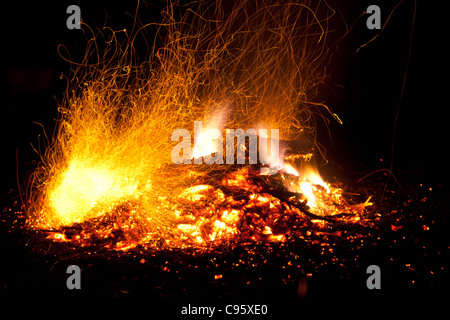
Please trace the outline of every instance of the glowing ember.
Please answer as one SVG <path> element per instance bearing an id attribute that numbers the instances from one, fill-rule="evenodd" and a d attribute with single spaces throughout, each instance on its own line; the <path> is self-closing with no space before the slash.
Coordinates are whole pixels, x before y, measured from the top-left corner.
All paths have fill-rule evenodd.
<path id="1" fill-rule="evenodd" d="M 328 218 L 338 215 L 347 214 L 339 220 L 349 223 L 354 223 L 359 221 L 369 203 L 349 205 L 342 198 L 343 190 L 326 184 L 316 172 L 308 178 L 298 174 L 288 174 L 283 172 L 273 177 L 262 176 L 256 168 L 249 167 L 230 172 L 219 170 L 215 172 L 198 172 L 194 181 L 199 184 L 186 188 L 175 197 L 176 201 L 160 204 L 169 207 L 174 214 L 170 224 L 149 228 L 146 219 L 140 219 L 136 211 L 140 208 L 131 202 L 112 208 L 108 213 L 103 211 L 96 216 L 78 224 L 68 223 L 68 226 L 50 233 L 49 238 L 58 241 L 69 241 L 83 245 L 103 244 L 108 247 L 124 250 L 140 244 L 152 247 L 213 247 L 228 241 L 260 240 L 278 242 L 286 241 L 286 236 L 295 237 L 303 236 L 308 220 L 323 229 L 327 223 L 321 217 Z M 292 191 L 285 191 L 281 188 L 272 189 L 279 181 Z M 209 175 L 225 175 L 222 179 L 217 178 L 212 184 Z M 316 219 L 311 219 L 305 213 L 317 214 Z M 80 224 L 82 232 L 77 231 Z M 314 179 L 314 183 L 308 179 Z"/>

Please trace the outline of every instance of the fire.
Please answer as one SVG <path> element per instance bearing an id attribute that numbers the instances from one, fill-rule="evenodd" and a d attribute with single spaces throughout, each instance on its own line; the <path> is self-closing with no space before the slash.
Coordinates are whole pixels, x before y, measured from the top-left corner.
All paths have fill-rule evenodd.
<path id="1" fill-rule="evenodd" d="M 359 219 L 368 203 L 358 206 L 345 203 L 342 190 L 323 181 L 318 172 L 310 163 L 311 154 L 297 156 L 303 163 L 295 170 L 295 156 L 271 150 L 266 170 L 277 169 L 277 174 L 267 175 L 250 165 L 171 165 L 172 131 L 190 127 L 196 121 L 204 120 L 206 125 L 201 135 L 195 137 L 191 157 L 195 159 L 216 152 L 219 147 L 213 137 L 224 128 L 259 128 L 260 137 L 267 139 L 267 129 L 276 128 L 280 133 L 279 140 L 292 140 L 304 132 L 312 132 L 312 108 L 324 108 L 339 122 L 338 117 L 325 106 L 312 100 L 319 84 L 324 79 L 328 52 L 326 45 L 328 21 L 334 12 L 327 5 L 311 8 L 305 3 L 279 3 L 257 7 L 246 1 L 239 1 L 230 12 L 225 12 L 219 0 L 215 7 L 198 1 L 197 7 L 185 11 L 171 4 L 163 11 L 164 20 L 159 26 L 164 31 L 163 45 L 150 53 L 149 61 L 141 66 L 132 65 L 134 50 L 127 31 L 118 31 L 106 36 L 106 48 L 103 56 L 88 50 L 85 60 L 74 73 L 72 84 L 59 110 L 58 129 L 35 174 L 29 197 L 28 220 L 31 227 L 48 230 L 50 239 L 85 245 L 101 244 L 109 248 L 125 250 L 137 245 L 184 247 L 195 246 L 206 247 L 234 241 L 285 241 L 289 237 L 295 237 L 298 228 L 308 222 L 345 213 Z M 243 144 L 235 147 L 239 150 L 246 149 Z M 127 40 L 121 47 L 121 36 Z M 96 57 L 101 60 L 90 63 Z"/>
<path id="2" fill-rule="evenodd" d="M 61 181 L 55 188 L 49 197 L 50 206 L 54 211 L 58 220 L 63 225 L 69 225 L 99 215 L 103 211 L 111 209 L 114 204 L 133 197 L 137 194 L 137 185 L 124 176 L 120 176 L 117 171 L 107 169 L 100 167 L 85 167 L 85 164 L 76 161 L 69 165 L 68 169 L 63 173 Z"/>
<path id="3" fill-rule="evenodd" d="M 330 187 L 323 180 L 316 170 L 313 167 L 309 166 L 303 170 L 302 175 L 303 179 L 300 180 L 298 187 L 298 191 L 302 192 L 306 196 L 307 200 L 307 205 L 311 208 L 316 208 L 317 204 L 315 194 L 318 190 L 318 186 L 321 186 L 329 195 L 330 191 Z M 295 170 L 291 167 L 290 171 Z M 297 172 L 296 176 L 300 176 Z"/>
<path id="4" fill-rule="evenodd" d="M 223 130 L 224 116 L 223 112 L 219 112 L 213 116 L 211 120 L 208 121 L 208 126 L 202 130 L 200 129 L 195 139 L 192 157 L 195 159 L 206 156 L 210 155 L 218 151 L 223 146 L 216 141 L 219 135 L 220 137 L 222 128 Z"/>

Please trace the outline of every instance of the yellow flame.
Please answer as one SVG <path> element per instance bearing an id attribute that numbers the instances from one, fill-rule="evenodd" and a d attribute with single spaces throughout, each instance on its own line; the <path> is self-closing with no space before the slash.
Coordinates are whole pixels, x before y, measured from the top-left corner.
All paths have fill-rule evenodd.
<path id="1" fill-rule="evenodd" d="M 320 186 L 327 192 L 325 193 L 330 193 L 330 187 L 322 178 L 316 168 L 310 165 L 306 165 L 299 171 L 294 168 L 291 164 L 285 164 L 283 171 L 288 174 L 298 177 L 298 184 L 295 186 L 293 191 L 302 193 L 305 197 L 307 201 L 308 206 L 313 209 L 317 207 L 316 194 L 320 194 L 322 192 L 316 186 Z M 292 185 L 287 187 L 291 187 L 292 189 Z"/>
<path id="2" fill-rule="evenodd" d="M 220 111 L 213 115 L 206 125 L 204 129 L 202 123 L 202 130 L 196 134 L 199 134 L 196 138 L 192 154 L 193 158 L 197 158 L 207 156 L 218 151 L 220 147 L 223 148 L 223 145 L 217 141 L 217 135 L 221 135 L 225 120 L 224 115 L 224 111 Z"/>
<path id="3" fill-rule="evenodd" d="M 62 224 L 67 225 L 76 222 L 80 222 L 87 218 L 88 213 L 94 213 L 91 209 L 95 207 L 110 206 L 124 199 L 128 199 L 136 194 L 137 184 L 124 176 L 118 175 L 118 170 L 111 170 L 101 167 L 86 167 L 83 162 L 74 161 L 62 175 L 61 181 L 52 191 L 49 197 L 49 201 L 51 206 L 54 210 L 57 217 Z"/>
<path id="4" fill-rule="evenodd" d="M 329 186 L 326 184 L 316 169 L 311 166 L 307 166 L 306 168 L 302 170 L 302 173 L 307 180 L 308 181 L 313 185 L 319 185 L 323 187 L 327 192 L 328 194 L 330 191 Z"/>

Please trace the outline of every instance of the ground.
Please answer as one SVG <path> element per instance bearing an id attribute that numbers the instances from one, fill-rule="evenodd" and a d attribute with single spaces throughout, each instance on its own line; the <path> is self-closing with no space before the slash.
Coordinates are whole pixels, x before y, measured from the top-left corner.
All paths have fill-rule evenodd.
<path id="1" fill-rule="evenodd" d="M 48 240 L 45 233 L 24 228 L 25 218 L 13 193 L 1 216 L 0 232 L 2 261 L 0 301 L 40 301 L 44 303 L 70 301 L 85 303 L 96 301 L 152 306 L 156 310 L 164 310 L 171 315 L 181 317 L 181 308 L 188 305 L 224 307 L 228 304 L 267 304 L 271 316 L 283 313 L 294 314 L 317 303 L 324 305 L 340 302 L 340 306 L 394 306 L 396 311 L 403 312 L 401 308 L 424 307 L 433 310 L 440 306 L 439 301 L 449 296 L 446 290 L 448 282 L 448 239 L 447 235 L 449 195 L 448 187 L 406 172 L 397 176 L 401 186 L 392 181 L 384 192 L 386 173 L 377 172 L 361 181 L 353 180 L 347 187 L 348 191 L 372 194 L 374 205 L 372 209 L 373 223 L 372 227 L 333 225 L 325 233 L 313 233 L 303 239 L 290 239 L 285 243 L 257 243 L 225 244 L 207 252 L 191 249 L 152 250 L 139 246 L 125 252 L 93 247 L 83 248 Z M 81 268 L 81 290 L 67 290 L 67 267 L 74 264 Z M 381 289 L 368 290 L 366 283 L 369 275 L 366 268 L 371 265 L 378 265 L 381 271 Z M 403 301 L 411 301 L 404 306 Z"/>

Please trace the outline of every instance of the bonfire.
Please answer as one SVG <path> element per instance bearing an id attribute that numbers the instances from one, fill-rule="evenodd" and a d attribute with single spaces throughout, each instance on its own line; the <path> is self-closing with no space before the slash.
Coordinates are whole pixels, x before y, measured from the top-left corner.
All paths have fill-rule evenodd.
<path id="1" fill-rule="evenodd" d="M 260 6 L 249 1 L 238 1 L 232 9 L 225 9 L 222 2 L 210 7 L 201 2 L 190 8 L 171 4 L 163 11 L 164 19 L 161 23 L 144 25 L 134 31 L 105 29 L 95 32 L 87 28 L 88 44 L 86 56 L 82 62 L 70 61 L 74 66 L 65 96 L 59 108 L 58 127 L 34 175 L 30 190 L 27 212 L 29 226 L 48 233 L 48 238 L 84 246 L 98 245 L 117 250 L 125 250 L 139 245 L 157 249 L 190 247 L 207 250 L 221 244 L 254 241 L 281 242 L 304 236 L 310 230 L 326 229 L 328 224 L 365 224 L 366 207 L 371 205 L 370 198 L 352 200 L 339 184 L 326 182 L 320 177 L 318 164 L 326 162 L 324 152 L 316 138 L 315 121 L 320 117 L 342 122 L 326 105 L 315 99 L 320 86 L 327 78 L 326 69 L 332 55 L 328 42 L 329 25 L 335 11 L 320 2 L 270 3 Z M 271 139 L 271 147 L 265 146 L 265 156 L 252 157 L 251 139 L 233 139 L 224 153 L 226 140 L 214 138 L 232 128 L 244 133 L 255 132 L 259 148 Z M 147 40 L 152 49 L 145 61 L 138 61 L 133 42 L 149 28 L 157 30 L 155 37 Z M 172 135 L 180 129 L 195 139 L 183 141 L 183 150 L 176 149 L 180 141 Z M 297 151 L 293 143 L 299 139 L 309 142 L 309 150 Z M 199 133 L 195 132 L 195 122 L 204 124 Z M 96 44 L 105 39 L 102 52 Z M 173 161 L 174 155 L 184 161 Z"/>

